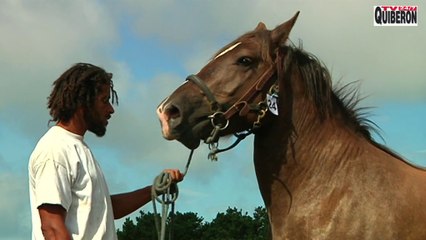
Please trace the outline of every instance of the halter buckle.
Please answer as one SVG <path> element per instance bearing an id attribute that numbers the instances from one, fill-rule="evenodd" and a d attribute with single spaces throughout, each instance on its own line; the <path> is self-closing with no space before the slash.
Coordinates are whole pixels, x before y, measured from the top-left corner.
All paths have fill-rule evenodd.
<path id="1" fill-rule="evenodd" d="M 227 128 L 229 124 L 229 120 L 227 119 L 226 118 L 223 112 L 219 111 L 216 112 L 209 116 L 208 117 L 210 120 L 213 127 L 218 129 L 219 130 L 223 130 Z"/>

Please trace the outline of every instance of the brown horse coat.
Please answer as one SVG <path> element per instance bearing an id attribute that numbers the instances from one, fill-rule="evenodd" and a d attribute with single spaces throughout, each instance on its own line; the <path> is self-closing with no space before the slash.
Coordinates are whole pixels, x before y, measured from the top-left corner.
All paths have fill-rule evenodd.
<path id="1" fill-rule="evenodd" d="M 288 36 L 298 15 L 270 31 L 261 22 L 255 30 L 240 37 L 221 50 L 197 75 L 202 83 L 189 82 L 181 86 L 161 103 L 157 111 L 162 124 L 163 136 L 170 140 L 177 139 L 189 148 L 197 148 L 201 139 L 207 139 L 212 129 L 211 120 L 213 112 L 209 95 L 206 91 L 210 91 L 220 105 L 220 110 L 226 111 L 238 105 L 236 113 L 229 116 L 229 126 L 219 132 L 221 136 L 253 128 L 253 122 L 260 121 L 262 126 L 255 128 L 254 161 L 259 187 L 269 215 L 273 239 L 422 239 L 426 239 L 426 173 L 423 169 L 413 166 L 371 138 L 369 125 L 356 108 L 356 98 L 343 89 L 333 91 L 330 76 L 326 68 L 314 56 L 287 44 Z M 278 116 L 267 112 L 265 116 L 261 115 L 258 103 L 266 103 L 266 96 L 272 85 L 279 87 Z M 270 78 L 256 91 L 254 96 L 242 104 L 240 97 L 251 90 L 271 67 L 274 71 Z"/>

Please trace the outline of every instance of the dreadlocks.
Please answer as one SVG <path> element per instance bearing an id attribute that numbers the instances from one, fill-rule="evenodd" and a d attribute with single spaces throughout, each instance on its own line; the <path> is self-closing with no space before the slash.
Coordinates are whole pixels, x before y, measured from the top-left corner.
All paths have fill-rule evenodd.
<path id="1" fill-rule="evenodd" d="M 118 102 L 118 96 L 113 87 L 112 74 L 99 67 L 86 63 L 77 63 L 61 75 L 58 79 L 54 81 L 52 91 L 48 99 L 48 107 L 50 110 L 50 114 L 52 118 L 50 121 L 69 121 L 79 106 L 91 108 L 94 103 L 97 95 L 103 85 L 108 84 L 110 85 L 112 96 L 112 103 Z"/>

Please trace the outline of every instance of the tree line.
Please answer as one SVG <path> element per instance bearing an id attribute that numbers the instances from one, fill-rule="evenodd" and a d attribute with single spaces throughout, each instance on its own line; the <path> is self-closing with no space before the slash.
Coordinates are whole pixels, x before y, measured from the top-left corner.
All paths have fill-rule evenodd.
<path id="1" fill-rule="evenodd" d="M 177 211 L 173 216 L 172 223 L 169 215 L 166 227 L 166 232 L 168 233 L 170 227 L 172 228 L 172 240 L 262 240 L 271 239 L 270 227 L 266 210 L 263 206 L 255 208 L 253 214 L 249 215 L 247 212 L 243 213 L 241 209 L 227 207 L 229 208 L 224 212 L 219 212 L 213 220 L 209 222 L 204 221 L 204 218 L 195 213 L 191 212 L 182 213 Z M 136 217 L 134 222 L 131 218 L 126 218 L 121 229 L 117 230 L 118 240 L 157 240 L 158 238 L 155 226 L 154 214 L 150 212 L 139 211 L 140 215 Z M 169 240 L 168 235 L 166 233 L 166 240 Z"/>

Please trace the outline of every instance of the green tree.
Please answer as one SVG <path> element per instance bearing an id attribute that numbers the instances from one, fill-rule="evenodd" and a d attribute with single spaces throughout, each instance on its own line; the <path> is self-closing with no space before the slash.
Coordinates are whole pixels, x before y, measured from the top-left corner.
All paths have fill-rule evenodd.
<path id="1" fill-rule="evenodd" d="M 258 207 L 254 209 L 253 218 L 253 226 L 255 230 L 255 235 L 253 239 L 260 240 L 272 239 L 271 231 L 270 226 L 268 215 L 265 207 Z"/>
<path id="2" fill-rule="evenodd" d="M 117 230 L 117 235 L 119 240 L 158 240 L 154 219 L 154 213 L 146 213 L 140 210 L 140 216 L 136 216 L 136 226 L 130 218 L 126 218 L 124 224 L 123 222 L 122 230 Z"/>
<path id="3" fill-rule="evenodd" d="M 122 226 L 122 230 L 117 230 L 117 234 L 118 238 L 124 240 L 129 240 L 133 238 L 131 237 L 136 235 L 136 226 L 130 218 L 126 218 L 125 221 Z"/>
<path id="4" fill-rule="evenodd" d="M 205 240 L 218 240 L 216 239 L 229 240 L 254 239 L 255 231 L 253 223 L 253 219 L 246 213 L 242 215 L 242 210 L 238 210 L 235 208 L 228 208 L 225 213 L 218 213 L 215 219 L 213 219 L 211 223 L 205 224 L 205 229 L 204 234 L 202 239 Z"/>
<path id="5" fill-rule="evenodd" d="M 197 214 L 192 212 L 184 213 L 177 212 L 173 217 L 173 222 L 171 226 L 172 228 L 172 238 L 176 240 L 182 239 L 183 240 L 198 240 L 202 239 L 203 223 L 203 218 L 198 216 Z M 170 225 L 170 218 L 169 220 L 169 227 Z"/>
<path id="6" fill-rule="evenodd" d="M 176 240 L 264 240 L 271 239 L 270 228 L 266 209 L 263 207 L 258 207 L 254 209 L 253 217 L 249 216 L 247 212 L 243 214 L 241 209 L 232 208 L 228 208 L 225 213 L 218 213 L 214 219 L 210 222 L 203 222 L 203 218 L 192 212 L 183 213 L 177 212 L 173 217 L 173 223 L 169 217 L 167 224 L 166 235 L 166 240 L 168 240 L 168 233 L 170 226 L 172 231 L 172 238 Z M 129 218 L 126 219 L 122 226 L 122 230 L 117 229 L 118 240 L 158 240 L 153 213 L 146 213 L 140 210 L 140 216 L 135 217 L 136 223 Z"/>

